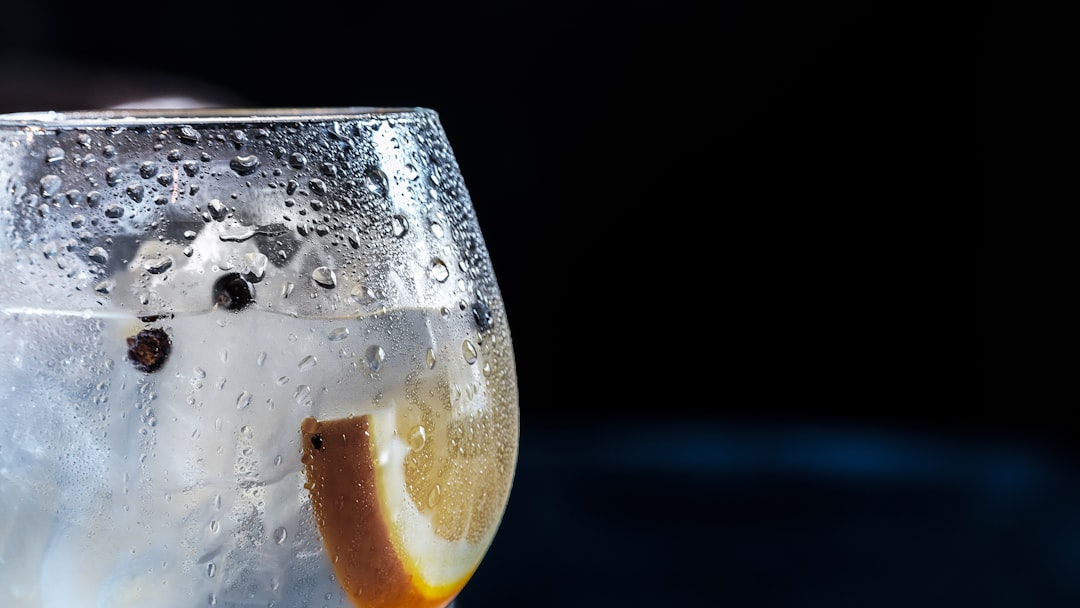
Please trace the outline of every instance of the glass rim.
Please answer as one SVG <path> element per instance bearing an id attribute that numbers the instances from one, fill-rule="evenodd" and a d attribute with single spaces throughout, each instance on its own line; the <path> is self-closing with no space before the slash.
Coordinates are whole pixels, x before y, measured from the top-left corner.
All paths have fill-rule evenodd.
<path id="1" fill-rule="evenodd" d="M 170 108 L 119 108 L 61 111 L 36 111 L 0 113 L 0 127 L 81 128 L 102 128 L 144 126 L 173 126 L 203 124 L 257 124 L 306 122 L 310 123 L 373 119 L 383 120 L 394 117 L 405 118 L 436 115 L 435 110 L 425 107 L 342 106 L 338 107 L 192 107 Z"/>

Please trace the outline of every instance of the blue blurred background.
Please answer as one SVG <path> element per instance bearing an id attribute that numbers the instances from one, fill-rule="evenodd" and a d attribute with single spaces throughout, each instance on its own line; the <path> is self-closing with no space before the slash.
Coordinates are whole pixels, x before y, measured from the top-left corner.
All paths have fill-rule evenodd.
<path id="1" fill-rule="evenodd" d="M 519 365 L 523 430 L 518 475 L 500 535 L 456 607 L 857 606 L 1080 606 L 1080 454 L 1072 412 L 1077 407 L 1076 303 L 1077 99 L 1069 82 L 1077 64 L 1076 11 L 1058 3 L 990 4 L 973 12 L 978 33 L 975 138 L 966 138 L 970 104 L 955 104 L 956 63 L 921 50 L 926 35 L 901 17 L 847 6 L 769 2 L 551 2 L 540 4 L 381 3 L 227 4 L 15 0 L 5 5 L 0 33 L 0 111 L 72 109 L 153 102 L 267 106 L 423 105 L 439 111 L 476 206 L 508 308 Z M 979 169 L 964 172 L 971 142 Z"/>

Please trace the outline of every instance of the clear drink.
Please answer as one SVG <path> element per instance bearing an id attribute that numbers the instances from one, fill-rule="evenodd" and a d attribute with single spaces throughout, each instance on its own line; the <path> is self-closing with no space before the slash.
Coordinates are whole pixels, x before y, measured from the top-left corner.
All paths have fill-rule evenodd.
<path id="1" fill-rule="evenodd" d="M 0 605 L 16 607 L 233 606 L 446 606 L 475 571 L 497 530 L 511 487 L 519 440 L 516 374 L 505 312 L 481 233 L 453 156 L 434 111 L 416 110 L 198 111 L 166 118 L 144 110 L 121 118 L 97 114 L 0 116 L 0 333 L 0 545 Z"/>

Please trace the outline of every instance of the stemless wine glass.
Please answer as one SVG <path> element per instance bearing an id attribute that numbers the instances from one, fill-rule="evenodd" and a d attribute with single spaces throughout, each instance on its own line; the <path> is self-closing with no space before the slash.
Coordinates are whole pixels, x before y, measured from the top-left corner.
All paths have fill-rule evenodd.
<path id="1" fill-rule="evenodd" d="M 440 607 L 450 604 L 477 567 L 495 535 L 509 497 L 517 457 L 519 424 L 516 371 L 504 307 L 472 203 L 436 112 L 425 108 L 340 108 L 332 109 L 212 109 L 0 114 L 0 605 L 13 608 L 253 606 Z"/>

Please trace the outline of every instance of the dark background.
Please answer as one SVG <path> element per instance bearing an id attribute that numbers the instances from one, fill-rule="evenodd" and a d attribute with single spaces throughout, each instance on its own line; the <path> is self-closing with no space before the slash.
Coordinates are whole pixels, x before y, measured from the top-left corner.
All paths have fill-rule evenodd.
<path id="1" fill-rule="evenodd" d="M 1077 198 L 1077 14 L 1051 1 L 973 10 L 976 33 L 975 138 L 965 137 L 972 106 L 951 93 L 970 67 L 929 51 L 920 26 L 848 6 L 765 2 L 556 2 L 521 6 L 447 3 L 150 4 L 43 1 L 8 4 L 0 31 L 0 111 L 85 109 L 174 94 L 221 105 L 281 106 L 418 105 L 438 109 L 472 195 L 508 308 L 518 361 L 522 412 L 521 456 L 514 493 L 492 551 L 460 599 L 460 606 L 1076 606 L 1080 600 L 1080 491 L 1076 425 L 1075 205 Z M 962 170 L 973 155 L 981 169 L 981 189 Z"/>

